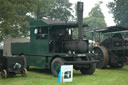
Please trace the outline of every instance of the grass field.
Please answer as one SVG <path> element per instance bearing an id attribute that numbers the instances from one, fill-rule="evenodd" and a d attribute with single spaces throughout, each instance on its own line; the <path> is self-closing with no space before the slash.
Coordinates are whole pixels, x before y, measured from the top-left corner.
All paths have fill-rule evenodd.
<path id="1" fill-rule="evenodd" d="M 51 75 L 51 73 L 45 70 L 39 69 L 30 69 L 32 70 L 28 72 L 28 76 L 26 77 L 21 77 L 21 75 L 19 74 L 15 76 L 10 77 L 6 79 L 1 79 L 0 77 L 0 85 L 128 85 L 128 66 L 126 66 L 121 69 L 101 69 L 103 70 L 97 69 L 96 72 L 95 71 L 94 75 L 80 75 L 82 74 L 78 71 L 76 71 L 74 70 L 73 78 L 73 82 L 69 83 L 57 83 L 57 78 Z"/>

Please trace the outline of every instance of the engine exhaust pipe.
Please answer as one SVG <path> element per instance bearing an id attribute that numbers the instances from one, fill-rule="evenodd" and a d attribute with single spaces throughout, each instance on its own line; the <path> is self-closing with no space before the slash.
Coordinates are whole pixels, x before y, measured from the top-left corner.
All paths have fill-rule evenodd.
<path id="1" fill-rule="evenodd" d="M 81 40 L 83 39 L 83 37 L 82 34 L 83 36 L 82 32 L 83 20 L 83 4 L 84 6 L 83 2 L 77 2 L 77 13 L 78 25 L 78 39 Z"/>

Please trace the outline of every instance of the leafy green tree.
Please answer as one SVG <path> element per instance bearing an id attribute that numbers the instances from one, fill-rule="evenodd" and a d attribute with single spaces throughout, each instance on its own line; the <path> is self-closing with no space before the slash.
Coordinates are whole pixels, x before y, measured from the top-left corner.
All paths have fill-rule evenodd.
<path id="1" fill-rule="evenodd" d="M 89 26 L 90 27 L 83 29 L 86 31 L 85 32 L 84 31 L 85 35 L 89 35 L 87 36 L 90 40 L 92 38 L 92 34 L 91 34 L 87 32 L 86 33 L 87 30 L 91 30 L 98 29 L 106 27 L 106 22 L 105 24 L 104 16 L 101 10 L 100 6 L 102 3 L 103 2 L 99 2 L 99 3 L 94 6 L 96 7 L 93 7 L 91 11 L 89 13 L 89 17 L 83 19 L 85 20 L 83 20 L 85 24 L 86 22 Z"/>
<path id="2" fill-rule="evenodd" d="M 99 4 L 95 4 L 95 8 L 94 6 L 90 12 L 89 11 L 89 16 L 83 19 L 83 23 L 89 24 L 88 25 L 89 27 L 84 28 L 83 31 L 83 35 L 85 38 L 92 39 L 93 38 L 92 33 L 87 32 L 87 31 L 92 30 L 98 29 L 106 27 L 106 22 L 105 24 L 104 16 L 101 10 L 100 5 L 103 3 L 101 2 L 97 3 Z M 74 38 L 78 38 L 78 34 L 77 31 L 78 33 L 77 29 L 74 29 L 73 32 L 73 36 Z M 76 8 L 78 6 L 75 6 L 75 10 Z"/>
<path id="3" fill-rule="evenodd" d="M 42 17 L 46 17 L 50 19 L 59 20 L 63 20 L 67 21 L 72 15 L 70 11 L 71 10 L 71 3 L 69 3 L 69 0 L 0 0 L 0 41 L 2 41 L 4 39 L 14 37 L 24 37 L 28 36 L 29 26 L 29 21 L 33 20 L 34 19 L 41 19 Z M 28 16 L 27 14 L 33 15 L 35 17 Z"/>
<path id="4" fill-rule="evenodd" d="M 42 19 L 42 17 L 47 17 L 48 16 L 48 12 L 53 6 L 52 2 L 53 4 L 53 0 L 33 0 L 32 2 L 34 9 L 34 11 L 30 13 L 34 16 L 35 19 Z"/>
<path id="5" fill-rule="evenodd" d="M 118 25 L 119 25 L 123 26 L 128 27 L 128 18 L 127 20 L 128 14 L 128 0 L 113 0 L 113 2 L 110 2 L 108 5 L 109 9 L 110 7 L 111 12 L 114 16 L 115 23 Z"/>
<path id="6" fill-rule="evenodd" d="M 31 0 L 0 0 L 0 41 L 7 38 L 12 37 L 26 36 L 28 32 L 28 29 L 25 28 L 28 28 L 28 23 L 26 19 L 29 16 L 26 16 L 26 12 L 27 13 L 33 10 L 33 9 L 30 4 Z"/>
<path id="7" fill-rule="evenodd" d="M 51 10 L 49 10 L 49 14 L 48 14 L 51 19 L 53 19 L 65 21 L 69 21 L 71 17 L 72 19 L 73 17 L 73 15 L 71 14 L 73 10 L 72 10 L 71 6 L 73 5 L 68 1 L 70 0 L 54 0 L 54 4 L 53 2 L 54 8 L 53 6 Z"/>
<path id="8" fill-rule="evenodd" d="M 89 17 L 85 18 L 84 17 L 84 22 L 88 24 L 89 25 L 89 29 L 94 29 L 106 27 L 106 22 L 105 24 L 104 16 L 101 10 L 100 5 L 101 4 L 103 3 L 101 2 L 99 2 L 99 3 L 95 5 L 96 6 L 92 8 L 92 9 L 89 13 Z"/>
<path id="9" fill-rule="evenodd" d="M 47 17 L 48 19 L 55 20 L 69 21 L 73 16 L 71 13 L 73 11 L 71 7 L 73 5 L 68 1 L 70 0 L 51 0 L 49 3 L 47 0 L 43 2 L 40 0 L 37 1 L 39 2 L 36 2 L 36 7 L 35 5 L 36 11 L 35 9 L 34 15 L 35 15 L 37 19 L 41 19 L 43 17 Z M 44 6 L 41 4 L 45 4 L 45 8 L 41 6 Z"/>

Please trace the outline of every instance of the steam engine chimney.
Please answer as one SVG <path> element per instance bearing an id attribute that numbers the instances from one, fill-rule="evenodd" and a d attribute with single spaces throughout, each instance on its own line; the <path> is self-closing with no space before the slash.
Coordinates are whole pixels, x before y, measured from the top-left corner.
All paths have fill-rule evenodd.
<path id="1" fill-rule="evenodd" d="M 83 20 L 83 2 L 77 2 L 77 12 L 78 24 L 78 39 L 81 40 L 82 40 L 83 36 L 82 38 L 82 32 Z"/>

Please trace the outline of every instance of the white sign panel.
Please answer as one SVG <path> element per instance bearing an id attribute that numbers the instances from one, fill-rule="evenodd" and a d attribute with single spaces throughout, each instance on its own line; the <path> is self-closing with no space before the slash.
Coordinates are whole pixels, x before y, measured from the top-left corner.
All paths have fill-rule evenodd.
<path id="1" fill-rule="evenodd" d="M 61 82 L 72 82 L 73 78 L 73 65 L 62 65 L 61 68 L 61 73 L 60 77 L 61 79 L 60 78 Z"/>

